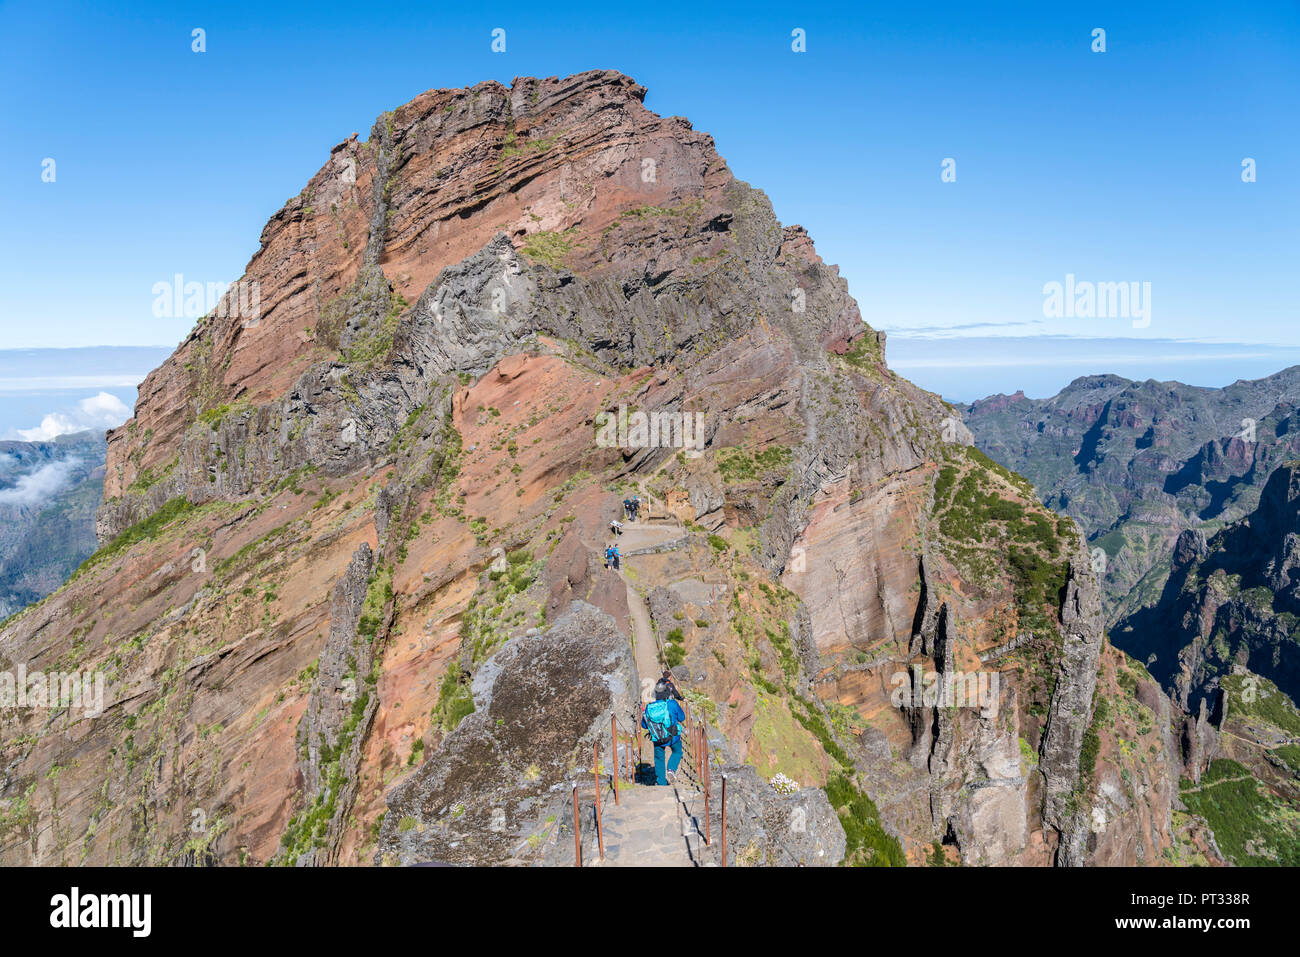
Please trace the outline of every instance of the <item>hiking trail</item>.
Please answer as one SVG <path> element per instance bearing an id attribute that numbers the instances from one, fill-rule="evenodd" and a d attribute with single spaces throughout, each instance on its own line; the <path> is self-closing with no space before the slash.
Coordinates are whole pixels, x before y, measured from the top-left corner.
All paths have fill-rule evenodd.
<path id="1" fill-rule="evenodd" d="M 633 730 L 641 737 L 641 759 L 634 784 L 619 778 L 619 801 L 616 805 L 607 777 L 604 781 L 601 800 L 605 856 L 601 861 L 596 830 L 584 828 L 582 866 L 718 866 L 720 829 L 718 795 L 712 795 L 712 846 L 705 843 L 704 796 L 696 756 L 691 753 L 693 717 L 690 713 L 682 732 L 685 754 L 674 781 L 663 787 L 654 784 L 654 749 L 639 726 Z M 628 574 L 626 558 L 685 547 L 689 533 L 677 517 L 661 512 L 653 518 L 655 499 L 647 492 L 643 479 L 637 483 L 642 508 L 638 521 L 625 521 L 621 535 L 607 537 L 618 544 L 624 563 L 616 572 L 624 584 L 642 705 L 653 701 L 653 688 L 664 667 L 645 596 Z M 603 556 L 604 545 L 597 552 Z"/>

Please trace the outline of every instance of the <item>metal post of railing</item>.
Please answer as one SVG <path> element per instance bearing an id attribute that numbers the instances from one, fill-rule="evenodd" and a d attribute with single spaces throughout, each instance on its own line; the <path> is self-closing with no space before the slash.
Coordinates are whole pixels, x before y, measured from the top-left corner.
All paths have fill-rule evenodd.
<path id="1" fill-rule="evenodd" d="M 578 786 L 575 781 L 572 786 L 573 818 L 575 841 L 575 866 L 581 867 L 580 823 L 579 818 L 578 798 L 577 791 Z"/>
<path id="2" fill-rule="evenodd" d="M 722 776 L 722 787 L 721 800 L 722 804 L 721 813 L 721 867 L 727 867 L 727 818 L 726 814 L 727 808 L 726 796 L 727 792 L 727 776 L 725 772 Z"/>
<path id="3" fill-rule="evenodd" d="M 693 723 L 692 741 L 693 765 L 695 769 L 696 780 L 698 781 L 700 770 L 700 753 L 698 735 L 698 728 Z"/>
<path id="4" fill-rule="evenodd" d="M 594 747 L 595 803 L 596 822 L 600 860 L 604 861 L 603 827 L 601 801 L 601 785 L 599 771 L 598 740 Z"/>
<path id="5" fill-rule="evenodd" d="M 710 763 L 708 754 L 707 735 L 707 730 L 701 726 L 705 742 L 704 753 L 704 763 L 702 784 L 704 795 L 705 841 L 706 845 L 711 845 L 710 798 Z"/>
<path id="6" fill-rule="evenodd" d="M 691 765 L 691 757 L 688 725 L 681 725 L 678 730 L 678 738 L 682 754 L 682 759 L 679 766 L 689 769 Z M 671 754 L 671 748 L 665 751 L 666 757 Z"/>
<path id="7" fill-rule="evenodd" d="M 617 726 L 617 720 L 615 715 L 611 714 L 611 740 L 612 748 L 611 773 L 611 779 L 616 806 L 619 804 L 618 784 L 619 768 L 620 767 L 619 756 Z"/>

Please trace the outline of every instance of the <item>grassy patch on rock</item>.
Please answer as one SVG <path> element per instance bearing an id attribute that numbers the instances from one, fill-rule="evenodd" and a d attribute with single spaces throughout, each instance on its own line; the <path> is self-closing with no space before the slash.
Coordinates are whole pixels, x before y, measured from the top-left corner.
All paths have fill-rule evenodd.
<path id="1" fill-rule="evenodd" d="M 1213 760 L 1198 786 L 1187 780 L 1183 780 L 1180 797 L 1190 811 L 1204 818 L 1214 833 L 1219 849 L 1237 866 L 1300 866 L 1300 812 L 1263 787 L 1251 774 L 1249 769 L 1232 759 Z"/>

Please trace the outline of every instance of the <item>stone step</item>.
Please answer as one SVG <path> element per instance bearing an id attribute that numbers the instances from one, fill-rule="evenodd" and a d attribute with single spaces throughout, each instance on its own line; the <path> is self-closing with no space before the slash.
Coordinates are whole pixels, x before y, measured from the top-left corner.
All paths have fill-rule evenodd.
<path id="1" fill-rule="evenodd" d="M 594 841 L 585 859 L 593 866 L 708 866 L 715 864 L 715 849 L 704 844 L 701 821 L 696 816 L 696 806 L 702 806 L 702 794 L 682 779 L 674 787 L 636 786 L 620 792 L 620 804 L 614 804 L 611 796 L 602 806 L 602 822 L 605 844 L 605 860 L 600 862 L 598 846 Z"/>
<path id="2" fill-rule="evenodd" d="M 625 525 L 622 535 L 606 535 L 607 540 L 618 544 L 621 553 L 624 557 L 656 553 L 684 548 L 689 541 L 689 533 L 679 526 L 655 525 L 645 525 L 638 523 Z"/>

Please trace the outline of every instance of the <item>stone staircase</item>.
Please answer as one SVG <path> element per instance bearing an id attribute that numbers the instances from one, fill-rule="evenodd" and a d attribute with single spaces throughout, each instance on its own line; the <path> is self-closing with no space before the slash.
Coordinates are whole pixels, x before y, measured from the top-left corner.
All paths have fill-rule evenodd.
<path id="1" fill-rule="evenodd" d="M 602 861 L 594 821 L 594 792 L 589 790 L 583 801 L 582 866 L 621 867 L 683 867 L 716 866 L 720 863 L 720 823 L 718 797 L 712 794 L 711 845 L 705 843 L 705 800 L 687 740 L 688 755 L 678 770 L 676 782 L 662 787 L 653 784 L 652 750 L 648 745 L 635 784 L 620 779 L 617 805 L 607 779 L 601 793 L 601 818 L 605 853 Z M 641 520 L 625 523 L 623 535 L 610 539 L 619 543 L 623 558 L 680 549 L 688 543 L 690 533 L 649 494 L 640 482 Z M 652 678 L 662 669 L 644 599 L 625 573 L 619 572 L 627 586 L 629 609 L 639 675 Z M 642 703 L 650 701 L 649 687 L 643 688 Z"/>
<path id="2" fill-rule="evenodd" d="M 685 529 L 679 525 L 648 525 L 639 522 L 626 524 L 622 535 L 611 539 L 619 544 L 621 555 L 625 557 L 657 553 L 679 549 L 685 546 L 689 540 L 689 536 Z"/>
<path id="3" fill-rule="evenodd" d="M 602 803 L 605 858 L 600 861 L 598 844 L 592 839 L 590 848 L 584 848 L 584 866 L 698 867 L 718 865 L 717 833 L 713 834 L 715 846 L 706 845 L 704 839 L 703 794 L 680 773 L 678 783 L 664 786 L 620 784 L 620 801 L 615 805 L 609 792 Z M 713 828 L 716 833 L 718 822 L 714 820 Z"/>

